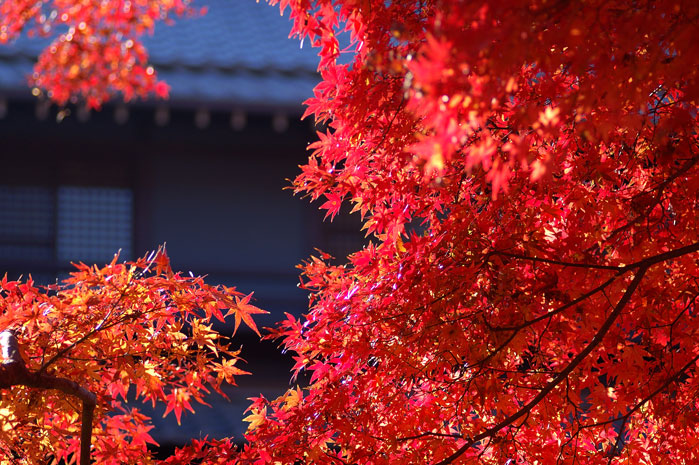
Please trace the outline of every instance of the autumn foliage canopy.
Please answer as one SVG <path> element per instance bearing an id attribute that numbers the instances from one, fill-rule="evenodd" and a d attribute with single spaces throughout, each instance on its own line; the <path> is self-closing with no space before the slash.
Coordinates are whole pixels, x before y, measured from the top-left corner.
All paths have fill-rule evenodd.
<path id="1" fill-rule="evenodd" d="M 326 124 L 294 185 L 297 193 L 320 199 L 330 218 L 346 203 L 362 218 L 371 244 L 338 263 L 321 254 L 303 264 L 302 285 L 312 294 L 309 311 L 300 321 L 291 316 L 270 334 L 296 355 L 295 373 L 308 373 L 309 385 L 291 389 L 278 399 L 253 399 L 245 448 L 236 451 L 230 442 L 196 442 L 169 460 L 175 464 L 203 458 L 211 463 L 482 464 L 690 464 L 699 461 L 699 154 L 698 124 L 699 78 L 699 2 L 678 0 L 632 1 L 504 0 L 500 1 L 269 0 L 293 17 L 292 33 L 319 47 L 321 82 L 308 102 L 306 115 Z M 23 325 L 26 345 L 36 344 L 29 357 L 39 367 L 105 318 L 111 301 L 98 293 L 93 304 L 106 309 L 88 322 L 76 318 L 72 336 L 57 342 L 38 330 L 52 321 L 16 297 L 17 304 L 3 303 L 3 324 Z M 17 421 L 31 417 L 25 428 L 43 428 L 42 407 L 24 400 L 33 394 L 25 390 L 13 402 L 4 394 L 2 407 Z M 93 448 L 135 432 L 139 418 L 131 414 L 120 427 L 97 429 Z M 121 369 L 98 365 L 90 369 L 117 400 Z M 181 368 L 217 385 L 222 367 L 206 360 Z M 83 62 L 49 50 L 38 64 L 53 69 Z M 59 433 L 35 439 L 58 456 L 71 449 Z M 139 392 L 183 409 L 169 389 L 145 386 Z M 77 376 L 80 354 L 60 356 L 60 376 Z M 61 88 L 79 96 L 82 77 L 75 86 L 36 81 L 61 102 Z M 173 295 L 200 282 L 182 283 L 172 275 L 159 281 Z M 73 0 L 55 3 L 59 17 L 76 9 L 98 7 Z M 205 301 L 232 303 L 231 298 L 204 288 Z M 27 2 L 2 2 L 4 35 L 8 5 L 31 12 Z M 173 2 L 152 0 L 133 3 L 167 10 Z M 181 341 L 208 355 L 205 341 L 188 338 Z M 121 18 L 99 18 L 100 24 L 123 26 Z M 75 427 L 75 418 L 61 417 L 66 430 Z M 167 316 L 143 322 L 146 331 Z M 73 298 L 90 298 L 91 285 Z M 137 95 L 153 90 L 146 84 L 133 90 Z M 109 448 L 116 462 L 129 457 Z M 130 69 L 117 55 L 116 70 Z M 5 300 L 11 303 L 15 290 L 4 290 Z M 106 80 L 110 92 L 124 90 Z M 3 448 L 14 444 L 3 435 Z"/>
<path id="2" fill-rule="evenodd" d="M 155 444 L 149 433 L 152 427 L 149 417 L 127 403 L 135 398 L 150 403 L 163 402 L 167 413 L 173 412 L 179 422 L 184 410 L 193 411 L 192 403 L 204 403 L 204 396 L 213 390 L 223 394 L 221 387 L 224 382 L 234 384 L 234 376 L 246 373 L 235 366 L 239 353 L 230 349 L 228 341 L 212 329 L 212 322 L 234 314 L 236 322 L 244 321 L 256 330 L 250 315 L 261 311 L 248 304 L 249 298 L 230 288 L 208 286 L 199 278 L 184 277 L 173 273 L 164 249 L 146 258 L 124 264 L 113 262 L 102 268 L 81 265 L 62 285 L 41 289 L 31 282 L 0 281 L 3 363 L 0 367 L 0 387 L 4 388 L 0 406 L 0 451 L 4 463 L 49 463 L 53 460 L 74 460 L 80 447 L 81 405 L 89 404 L 92 412 L 87 418 L 82 414 L 82 422 L 94 423 L 91 457 L 99 463 L 144 463 L 148 444 Z"/>

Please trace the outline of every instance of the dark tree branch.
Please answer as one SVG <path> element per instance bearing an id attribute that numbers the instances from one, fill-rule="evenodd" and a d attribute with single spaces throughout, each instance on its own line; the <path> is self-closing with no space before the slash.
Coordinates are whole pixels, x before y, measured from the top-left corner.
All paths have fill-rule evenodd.
<path id="1" fill-rule="evenodd" d="M 638 214 L 637 216 L 625 224 L 613 230 L 603 242 L 608 242 L 616 236 L 636 224 L 643 219 L 647 217 L 648 213 L 658 204 L 662 196 L 664 189 L 682 175 L 687 173 L 699 160 L 699 156 L 694 156 L 693 158 L 689 159 L 685 165 L 662 182 L 650 190 L 637 194 L 631 199 L 632 201 L 637 198 L 644 195 L 650 195 L 654 192 L 656 193 L 655 198 L 646 207 L 643 212 Z"/>
<path id="2" fill-rule="evenodd" d="M 640 268 L 615 307 L 590 342 L 552 381 L 545 385 L 541 391 L 518 411 L 475 436 L 451 455 L 434 465 L 447 465 L 451 463 L 476 444 L 484 439 L 491 438 L 501 430 L 530 413 L 533 408 L 539 403 L 579 365 L 600 343 L 631 298 L 632 295 L 640 283 L 649 265 Z"/>
<path id="3" fill-rule="evenodd" d="M 696 355 L 686 363 L 683 367 L 668 378 L 659 386 L 626 412 L 622 417 L 612 419 L 588 424 L 581 425 L 579 429 L 587 429 L 606 425 L 622 419 L 627 419 L 641 408 L 653 398 L 668 388 L 672 384 L 680 380 L 683 375 L 699 361 L 699 355 Z"/>
<path id="4" fill-rule="evenodd" d="M 33 372 L 29 371 L 20 353 L 17 338 L 14 330 L 6 329 L 0 333 L 0 346 L 2 354 L 2 362 L 0 366 L 0 388 L 8 388 L 12 386 L 20 385 L 33 388 L 57 390 L 69 395 L 77 397 L 82 400 L 82 412 L 80 446 L 80 465 L 90 465 L 90 452 L 92 432 L 92 425 L 96 403 L 96 395 L 74 381 L 63 378 L 51 376 L 41 371 Z"/>
<path id="5" fill-rule="evenodd" d="M 624 274 L 637 268 L 650 266 L 660 262 L 666 261 L 680 256 L 699 251 L 699 242 L 655 256 L 650 257 L 624 267 L 611 267 L 619 272 L 597 287 L 575 299 L 555 309 L 544 314 L 516 325 L 492 327 L 486 323 L 491 331 L 518 331 L 551 317 L 559 313 L 580 303 L 590 297 L 603 290 Z M 564 266 L 570 266 L 592 268 L 600 268 L 595 265 L 568 263 L 513 254 L 506 255 L 515 258 L 544 262 Z"/>
<path id="6" fill-rule="evenodd" d="M 648 267 L 652 265 L 679 257 L 685 255 L 699 251 L 699 242 L 695 242 L 695 243 L 657 255 L 643 259 L 628 266 L 625 268 L 639 268 Z"/>
<path id="7" fill-rule="evenodd" d="M 552 381 L 545 385 L 541 391 L 518 411 L 475 436 L 451 455 L 434 465 L 448 465 L 458 458 L 467 450 L 483 440 L 491 438 L 501 430 L 511 425 L 520 418 L 528 415 L 535 406 L 540 402 L 578 366 L 600 343 L 631 298 L 632 295 L 640 283 L 644 275 L 651 266 L 689 254 L 699 251 L 699 241 L 686 246 L 647 258 L 623 267 L 609 267 L 605 265 L 579 264 L 498 252 L 491 252 L 491 254 L 499 254 L 513 258 L 544 262 L 557 265 L 599 269 L 607 269 L 616 270 L 620 275 L 632 270 L 637 270 L 633 279 L 617 304 L 590 342 Z M 602 284 L 601 289 L 607 286 L 609 282 Z M 601 288 L 597 288 L 591 292 L 598 292 Z M 550 316 L 546 314 L 543 318 Z"/>
<path id="8" fill-rule="evenodd" d="M 593 269 L 598 269 L 616 271 L 621 274 L 631 270 L 650 266 L 654 264 L 673 259 L 688 254 L 699 251 L 699 241 L 692 244 L 644 259 L 628 265 L 622 266 L 605 265 L 564 261 L 526 255 L 495 250 L 488 253 L 485 258 L 486 262 L 490 256 L 497 255 L 522 260 L 544 263 L 566 267 Z"/>
<path id="9" fill-rule="evenodd" d="M 575 299 L 557 308 L 535 318 L 525 321 L 520 324 L 511 326 L 497 326 L 490 329 L 495 332 L 502 331 L 518 331 L 539 322 L 552 317 L 557 314 L 562 312 L 567 309 L 579 304 L 585 300 L 603 290 L 617 279 L 618 279 L 619 275 L 615 275 L 600 285 Z"/>
<path id="10" fill-rule="evenodd" d="M 513 253 L 502 251 L 493 251 L 488 254 L 491 255 L 497 255 L 505 257 L 549 264 L 567 267 L 593 269 L 598 269 L 616 271 L 620 271 L 624 270 L 624 267 L 609 265 L 604 265 L 564 261 L 551 259 L 547 258 L 535 257 L 522 254 Z"/>

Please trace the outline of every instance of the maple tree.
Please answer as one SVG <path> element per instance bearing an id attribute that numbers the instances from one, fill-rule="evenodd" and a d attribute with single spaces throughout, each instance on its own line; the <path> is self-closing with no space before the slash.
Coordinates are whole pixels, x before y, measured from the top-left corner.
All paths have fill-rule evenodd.
<path id="1" fill-rule="evenodd" d="M 126 101 L 153 93 L 161 97 L 167 97 L 169 90 L 168 84 L 158 80 L 154 68 L 148 64 L 148 54 L 140 39 L 143 34 L 152 33 L 157 21 L 173 22 L 173 17 L 198 14 L 186 0 L 108 0 L 97 2 L 66 0 L 37 1 L 33 0 L 1 0 L 0 5 L 0 45 L 10 43 L 22 34 L 32 37 L 52 38 L 52 42 L 39 56 L 30 81 L 37 91 L 43 91 L 49 99 L 62 105 L 81 100 L 90 108 L 98 108 L 115 93 L 119 93 Z"/>
<path id="2" fill-rule="evenodd" d="M 261 311 L 248 303 L 250 298 L 232 288 L 208 286 L 200 277 L 184 277 L 172 272 L 166 252 L 162 249 L 148 257 L 130 263 L 117 263 L 117 258 L 102 268 L 81 264 L 64 283 L 43 289 L 31 282 L 0 280 L 0 344 L 3 348 L 0 369 L 0 456 L 3 463 L 74 463 L 79 455 L 81 465 L 92 463 L 150 463 L 148 444 L 155 444 L 149 432 L 153 427 L 149 417 L 127 401 L 162 402 L 167 406 L 165 413 L 173 412 L 179 424 L 183 411 L 193 411 L 192 402 L 205 403 L 204 397 L 213 390 L 225 396 L 221 389 L 223 382 L 235 384 L 233 377 L 247 373 L 236 367 L 239 351 L 232 350 L 227 339 L 211 328 L 214 319 L 223 321 L 226 316 L 235 315 L 236 329 L 242 320 L 257 332 L 250 315 Z"/>
<path id="3" fill-rule="evenodd" d="M 274 400 L 255 399 L 246 455 L 255 462 L 375 464 L 522 463 L 697 463 L 699 427 L 697 322 L 699 147 L 697 133 L 699 5 L 694 2 L 658 1 L 460 1 L 271 1 L 291 10 L 293 32 L 320 47 L 322 81 L 307 104 L 307 114 L 327 124 L 295 185 L 296 191 L 322 200 L 330 217 L 347 201 L 362 217 L 373 244 L 350 256 L 348 264 L 334 265 L 321 257 L 305 263 L 303 285 L 313 293 L 309 312 L 300 322 L 290 317 L 275 333 L 296 356 L 296 372 L 309 371 L 310 385 Z M 337 60 L 346 49 L 355 55 L 349 65 Z M 337 36 L 348 33 L 350 45 L 341 50 Z"/>
<path id="4" fill-rule="evenodd" d="M 305 113 L 328 125 L 311 147 L 312 154 L 294 183 L 296 192 L 322 201 L 331 218 L 348 202 L 361 217 L 372 243 L 338 266 L 323 254 L 304 263 L 302 285 L 312 293 L 309 311 L 300 321 L 290 316 L 271 334 L 296 356 L 295 373 L 308 372 L 308 386 L 291 389 L 278 399 L 254 398 L 248 419 L 247 445 L 239 451 L 228 441 L 197 441 L 176 453 L 168 462 L 389 464 L 511 463 L 696 463 L 699 446 L 698 316 L 699 276 L 699 143 L 697 131 L 699 3 L 679 0 L 635 1 L 506 0 L 500 1 L 269 0 L 292 14 L 292 33 L 319 47 L 321 81 Z"/>

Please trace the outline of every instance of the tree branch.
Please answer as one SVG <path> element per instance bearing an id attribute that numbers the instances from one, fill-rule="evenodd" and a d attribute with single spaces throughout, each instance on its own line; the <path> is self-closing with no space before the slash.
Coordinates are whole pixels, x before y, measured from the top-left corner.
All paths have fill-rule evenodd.
<path id="1" fill-rule="evenodd" d="M 524 327 L 549 317 L 602 290 L 621 275 L 633 269 L 637 269 L 636 274 L 612 312 L 597 332 L 590 343 L 550 382 L 529 402 L 516 412 L 471 439 L 450 456 L 434 465 L 448 465 L 477 443 L 484 439 L 493 437 L 496 433 L 526 415 L 578 366 L 601 341 L 632 296 L 647 270 L 653 265 L 685 255 L 699 251 L 699 241 L 695 243 L 641 260 L 630 265 L 617 267 L 602 265 L 572 263 L 526 256 L 495 251 L 490 254 L 498 254 L 518 259 L 522 259 L 565 266 L 617 270 L 618 274 L 606 282 L 572 302 L 544 315 L 524 323 Z M 516 332 L 522 329 L 521 325 L 502 329 L 510 329 Z M 642 402 L 647 402 L 652 396 Z"/>
<path id="2" fill-rule="evenodd" d="M 601 342 L 604 337 L 620 314 L 623 309 L 640 283 L 650 264 L 640 268 L 615 307 L 587 346 L 550 382 L 531 400 L 516 412 L 472 438 L 450 456 L 434 465 L 447 465 L 451 463 L 476 444 L 484 439 L 492 437 L 501 430 L 526 415 L 540 402 L 582 362 Z"/>
<path id="3" fill-rule="evenodd" d="M 80 465 L 90 465 L 90 452 L 92 432 L 92 425 L 96 403 L 96 396 L 87 389 L 75 382 L 65 378 L 51 376 L 40 371 L 32 372 L 27 369 L 26 364 L 21 356 L 15 330 L 7 329 L 0 333 L 0 346 L 2 354 L 2 364 L 0 364 L 0 388 L 8 388 L 12 386 L 19 385 L 35 388 L 57 390 L 69 395 L 77 397 L 82 400 L 82 411 L 80 445 Z"/>
<path id="4" fill-rule="evenodd" d="M 657 255 L 643 259 L 627 266 L 626 268 L 640 268 L 647 267 L 665 261 L 680 257 L 681 256 L 699 251 L 699 242 L 695 242 L 695 243 Z"/>
<path id="5" fill-rule="evenodd" d="M 699 241 L 695 243 L 657 255 L 649 257 L 628 265 L 622 266 L 604 265 L 563 261 L 526 255 L 494 250 L 489 252 L 485 257 L 486 262 L 490 256 L 497 255 L 522 260 L 544 263 L 566 267 L 596 269 L 615 271 L 619 273 L 627 272 L 632 269 L 641 268 L 682 256 L 691 253 L 699 251 Z"/>
<path id="6" fill-rule="evenodd" d="M 507 326 L 497 326 L 490 329 L 495 332 L 506 331 L 512 331 L 510 330 L 518 331 L 539 322 L 552 317 L 557 314 L 582 302 L 588 298 L 603 290 L 617 279 L 621 275 L 615 275 L 600 285 L 575 299 L 557 308 L 532 319 L 524 321 L 523 323 L 517 325 Z"/>
<path id="7" fill-rule="evenodd" d="M 545 258 L 536 257 L 520 254 L 494 250 L 495 251 L 489 252 L 489 255 L 497 255 L 517 259 L 526 260 L 530 261 L 575 268 L 598 269 L 605 270 L 620 271 L 624 269 L 624 267 L 610 265 L 588 264 L 590 263 L 569 262 Z"/>

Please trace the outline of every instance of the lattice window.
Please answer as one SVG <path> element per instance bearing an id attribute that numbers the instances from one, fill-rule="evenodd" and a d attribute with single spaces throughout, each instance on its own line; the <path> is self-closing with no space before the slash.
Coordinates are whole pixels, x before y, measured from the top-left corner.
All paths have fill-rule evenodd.
<path id="1" fill-rule="evenodd" d="M 58 188 L 57 203 L 57 260 L 62 261 L 82 261 L 88 263 L 97 263 L 109 261 L 117 250 L 121 249 L 120 259 L 131 259 L 131 253 L 133 230 L 133 204 L 132 193 L 129 189 L 96 187 L 65 187 Z"/>
<path id="2" fill-rule="evenodd" d="M 121 249 L 121 261 L 132 257 L 133 219 L 133 194 L 129 188 L 61 186 L 57 188 L 42 186 L 0 186 L 0 273 L 9 272 L 19 274 L 31 273 L 53 278 L 62 270 L 68 269 L 71 261 L 102 264 L 111 260 L 114 253 Z"/>
<path id="3" fill-rule="evenodd" d="M 14 186 L 0 186 L 0 260 L 12 262 L 31 262 L 50 261 L 54 260 L 55 214 L 55 195 L 52 189 L 44 187 Z"/>

